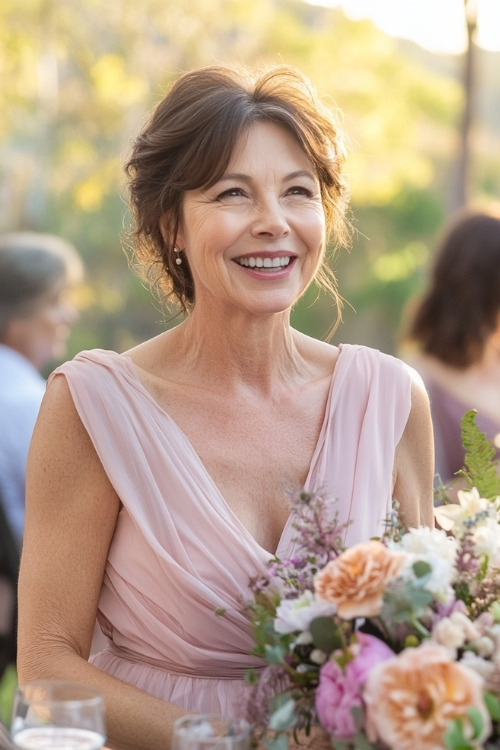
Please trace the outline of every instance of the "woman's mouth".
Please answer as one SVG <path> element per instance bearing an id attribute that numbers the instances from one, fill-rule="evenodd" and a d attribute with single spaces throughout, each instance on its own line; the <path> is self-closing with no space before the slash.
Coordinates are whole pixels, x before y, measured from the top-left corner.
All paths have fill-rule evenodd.
<path id="1" fill-rule="evenodd" d="M 293 259 L 292 257 L 288 256 L 262 257 L 260 256 L 248 256 L 234 259 L 236 263 L 244 267 L 262 269 L 273 272 L 282 270 L 288 266 Z"/>

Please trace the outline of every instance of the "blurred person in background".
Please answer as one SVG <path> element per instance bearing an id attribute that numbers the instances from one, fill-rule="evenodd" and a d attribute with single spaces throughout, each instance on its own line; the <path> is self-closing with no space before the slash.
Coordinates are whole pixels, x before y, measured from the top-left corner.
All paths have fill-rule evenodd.
<path id="1" fill-rule="evenodd" d="M 408 347 L 403 356 L 422 376 L 430 396 L 435 438 L 437 481 L 448 485 L 465 463 L 461 437 L 461 420 L 467 410 L 477 409 L 476 422 L 480 430 L 500 448 L 500 203 L 486 207 L 465 209 L 457 213 L 445 229 L 434 260 L 427 289 L 412 312 L 405 343 Z"/>
<path id="2" fill-rule="evenodd" d="M 79 254 L 70 243 L 54 235 L 23 231 L 0 235 L 0 493 L 2 508 L 17 545 L 21 544 L 24 522 L 25 471 L 28 449 L 46 383 L 43 373 L 50 364 L 58 364 L 64 359 L 67 349 L 66 345 L 72 324 L 76 318 L 76 310 L 66 297 L 70 287 L 82 280 L 83 268 Z"/>

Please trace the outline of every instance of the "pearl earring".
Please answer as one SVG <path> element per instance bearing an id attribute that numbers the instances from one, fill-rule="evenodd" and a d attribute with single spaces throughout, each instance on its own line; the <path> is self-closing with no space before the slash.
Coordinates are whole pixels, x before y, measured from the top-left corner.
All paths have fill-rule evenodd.
<path id="1" fill-rule="evenodd" d="M 183 262 L 181 257 L 179 257 L 180 250 L 176 245 L 174 248 L 174 251 L 177 255 L 175 262 L 177 265 L 181 265 L 182 263 Z"/>

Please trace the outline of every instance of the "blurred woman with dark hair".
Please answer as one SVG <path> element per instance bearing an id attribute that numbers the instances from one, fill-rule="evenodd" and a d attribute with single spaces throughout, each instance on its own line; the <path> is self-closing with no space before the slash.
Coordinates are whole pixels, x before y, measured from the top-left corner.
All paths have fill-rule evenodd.
<path id="1" fill-rule="evenodd" d="M 446 230 L 434 260 L 428 287 L 415 309 L 408 330 L 407 342 L 417 346 L 405 357 L 422 375 L 430 397 L 436 445 L 436 471 L 443 483 L 448 483 L 463 466 L 464 458 L 460 428 L 461 419 L 467 410 L 477 409 L 477 426 L 500 446 L 500 206 L 491 206 L 484 210 L 466 209 L 456 215 Z"/>

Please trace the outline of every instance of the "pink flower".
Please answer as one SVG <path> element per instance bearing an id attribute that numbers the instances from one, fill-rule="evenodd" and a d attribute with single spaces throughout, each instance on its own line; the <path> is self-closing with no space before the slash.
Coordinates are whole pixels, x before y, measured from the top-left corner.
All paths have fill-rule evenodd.
<path id="1" fill-rule="evenodd" d="M 392 650 L 384 643 L 373 636 L 360 632 L 357 635 L 357 642 L 350 649 L 357 651 L 353 659 L 347 663 L 344 669 L 333 659 L 325 663 L 320 670 L 320 678 L 315 698 L 316 711 L 323 727 L 334 736 L 340 739 L 344 739 L 354 736 L 357 731 L 351 709 L 362 706 L 361 690 L 367 678 L 368 674 L 375 665 L 394 656 Z"/>
<path id="2" fill-rule="evenodd" d="M 472 729 L 468 713 L 468 708 L 475 707 L 481 716 L 484 729 L 476 740 L 478 745 L 487 737 L 491 729 L 490 718 L 483 700 L 483 681 L 476 673 L 461 664 L 453 661 L 449 651 L 440 645 L 426 643 L 417 648 L 407 649 L 396 657 L 374 667 L 367 679 L 363 696 L 366 704 L 366 727 L 368 739 L 373 742 L 379 739 L 391 750 L 433 750 L 444 747 L 443 736 L 452 719 L 461 719 L 466 737 L 472 737 Z"/>

